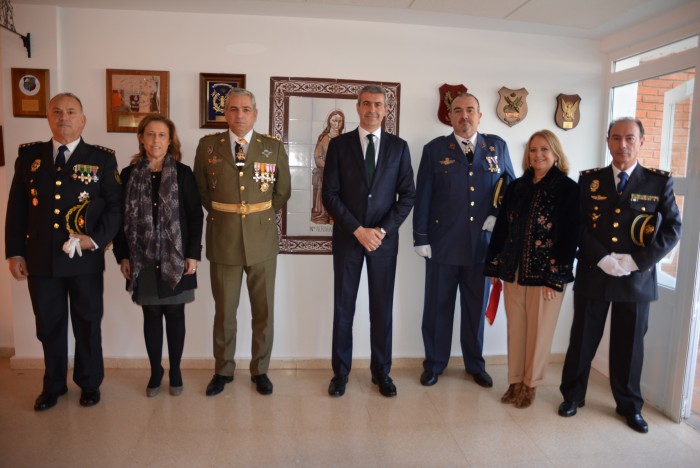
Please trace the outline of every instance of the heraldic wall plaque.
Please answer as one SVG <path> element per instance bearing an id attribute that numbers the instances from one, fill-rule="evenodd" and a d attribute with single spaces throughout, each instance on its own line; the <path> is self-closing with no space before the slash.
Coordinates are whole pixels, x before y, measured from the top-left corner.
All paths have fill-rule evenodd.
<path id="1" fill-rule="evenodd" d="M 499 91 L 500 98 L 497 105 L 497 115 L 500 120 L 511 127 L 519 123 L 524 120 L 527 114 L 528 110 L 526 99 L 529 92 L 524 88 L 515 90 L 503 87 Z"/>

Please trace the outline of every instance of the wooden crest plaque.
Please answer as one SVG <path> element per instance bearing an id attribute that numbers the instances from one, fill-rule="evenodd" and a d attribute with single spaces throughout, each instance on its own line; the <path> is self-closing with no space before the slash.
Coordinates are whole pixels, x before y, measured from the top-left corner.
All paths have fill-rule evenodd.
<path id="1" fill-rule="evenodd" d="M 578 125 L 580 118 L 580 106 L 579 106 L 581 99 L 579 95 L 571 95 L 559 94 L 556 99 L 557 103 L 555 114 L 555 122 L 558 127 L 567 130 L 573 129 Z"/>
<path id="2" fill-rule="evenodd" d="M 527 114 L 528 110 L 526 99 L 529 92 L 524 88 L 515 90 L 503 87 L 499 91 L 500 98 L 497 105 L 497 115 L 499 119 L 511 127 L 519 123 L 524 120 Z"/>

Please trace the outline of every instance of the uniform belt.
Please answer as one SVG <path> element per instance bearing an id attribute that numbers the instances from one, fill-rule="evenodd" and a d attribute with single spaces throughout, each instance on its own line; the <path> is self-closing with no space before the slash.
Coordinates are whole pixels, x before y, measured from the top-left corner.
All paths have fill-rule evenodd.
<path id="1" fill-rule="evenodd" d="M 260 212 L 264 211 L 271 208 L 272 204 L 271 199 L 265 202 L 249 204 L 246 203 L 236 204 L 221 203 L 212 201 L 212 208 L 218 211 L 230 213 L 246 214 Z"/>

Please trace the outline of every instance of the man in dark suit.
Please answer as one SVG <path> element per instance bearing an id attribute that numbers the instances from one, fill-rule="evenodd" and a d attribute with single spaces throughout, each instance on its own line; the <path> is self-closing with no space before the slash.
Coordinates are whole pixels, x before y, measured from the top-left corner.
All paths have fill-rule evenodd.
<path id="1" fill-rule="evenodd" d="M 460 290 L 460 338 L 465 369 L 480 386 L 490 387 L 494 384 L 486 369 L 482 354 L 485 311 L 488 299 L 489 282 L 483 275 L 485 258 L 497 212 L 497 185 L 504 194 L 505 185 L 515 177 L 506 142 L 498 136 L 477 133 L 481 115 L 478 99 L 470 93 L 460 93 L 453 99 L 450 110 L 450 117 L 454 133 L 434 139 L 424 147 L 417 178 L 417 196 L 413 221 L 415 251 L 426 260 L 426 279 L 422 331 L 425 350 L 424 370 L 419 380 L 426 386 L 434 385 L 447 365 L 450 357 L 456 293 Z"/>
<path id="2" fill-rule="evenodd" d="M 227 131 L 206 136 L 200 140 L 195 157 L 194 172 L 203 206 L 207 210 L 206 255 L 210 262 L 212 290 L 215 302 L 214 341 L 215 373 L 206 389 L 206 396 L 217 395 L 223 391 L 225 384 L 232 381 L 235 368 L 234 354 L 236 346 L 237 316 L 243 273 L 246 275 L 252 315 L 252 358 L 250 364 L 251 379 L 258 393 L 265 395 L 273 393 L 273 385 L 267 375 L 273 342 L 274 322 L 274 291 L 276 272 L 276 263 L 279 247 L 276 214 L 291 196 L 291 180 L 287 153 L 282 142 L 272 136 L 259 134 L 252 129 L 258 116 L 255 98 L 251 92 L 241 88 L 234 88 L 225 96 L 225 117 L 229 127 Z"/>
<path id="3" fill-rule="evenodd" d="M 329 144 L 323 178 L 323 202 L 333 220 L 334 312 L 332 347 L 332 364 L 334 375 L 328 389 L 329 395 L 340 396 L 344 394 L 352 363 L 352 329 L 357 295 L 363 263 L 367 261 L 368 277 L 372 382 L 378 385 L 381 394 L 390 398 L 398 393 L 390 377 L 392 350 L 392 309 L 399 236 L 398 229 L 408 215 L 414 203 L 415 191 L 409 148 L 405 141 L 381 130 L 381 125 L 386 113 L 386 90 L 380 86 L 370 85 L 363 87 L 358 96 L 357 110 L 360 118 L 360 125 L 357 129 L 333 138 Z"/>
<path id="4" fill-rule="evenodd" d="M 76 342 L 73 380 L 81 389 L 80 405 L 93 406 L 100 401 L 100 387 L 104 374 L 101 340 L 101 321 L 103 314 L 103 291 L 104 249 L 116 234 L 122 222 L 122 188 L 118 177 L 116 158 L 112 150 L 85 143 L 80 137 L 86 121 L 80 100 L 74 94 L 62 93 L 51 98 L 48 109 L 48 120 L 53 136 L 51 141 L 25 144 L 20 147 L 9 195 L 5 230 L 6 252 L 11 273 L 18 281 L 26 278 L 36 320 L 37 336 L 43 345 L 45 369 L 42 392 L 36 400 L 34 410 L 41 411 L 54 407 L 59 396 L 67 392 L 67 364 L 68 354 L 67 331 L 69 312 Z M 76 218 L 76 212 L 84 213 Z"/>
<path id="5" fill-rule="evenodd" d="M 648 326 L 649 302 L 658 299 L 656 265 L 679 241 L 681 229 L 681 221 L 673 190 L 673 182 L 669 173 L 641 166 L 636 159 L 644 142 L 644 129 L 641 121 L 631 118 L 622 118 L 611 123 L 608 130 L 607 142 L 613 161 L 611 166 L 581 172 L 579 180 L 583 218 L 574 291 L 574 313 L 569 346 L 565 359 L 560 390 L 565 400 L 557 411 L 564 417 L 575 416 L 578 407 L 583 407 L 592 360 L 602 337 L 608 311 L 611 305 L 610 349 L 609 353 L 610 381 L 617 413 L 625 418 L 630 428 L 643 433 L 648 432 L 648 425 L 641 415 L 643 401 L 640 388 L 645 334 Z"/>

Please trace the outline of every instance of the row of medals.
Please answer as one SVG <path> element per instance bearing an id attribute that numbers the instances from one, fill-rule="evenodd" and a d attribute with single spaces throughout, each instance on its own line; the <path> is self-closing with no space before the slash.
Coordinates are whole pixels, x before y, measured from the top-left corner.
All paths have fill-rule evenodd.
<path id="1" fill-rule="evenodd" d="M 255 162 L 254 165 L 254 175 L 253 180 L 259 183 L 261 192 L 267 192 L 269 189 L 271 184 L 276 180 L 275 175 L 276 164 Z M 236 166 L 242 169 L 245 164 L 246 155 L 242 149 L 236 153 Z"/>

